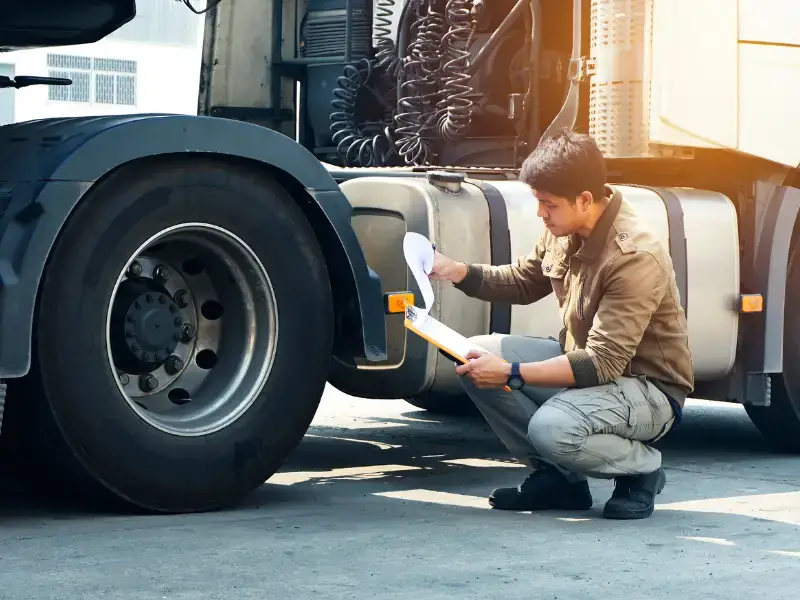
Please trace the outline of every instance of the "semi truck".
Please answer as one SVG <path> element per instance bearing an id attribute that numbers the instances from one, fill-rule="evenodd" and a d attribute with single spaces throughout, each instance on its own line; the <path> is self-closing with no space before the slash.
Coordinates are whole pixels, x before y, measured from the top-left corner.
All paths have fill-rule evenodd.
<path id="1" fill-rule="evenodd" d="M 5 125 L 0 130 L 0 372 L 4 401 L 0 453 L 10 472 L 32 484 L 157 512 L 205 511 L 233 504 L 271 478 L 306 434 L 327 384 L 367 402 L 401 398 L 422 409 L 450 413 L 469 409 L 450 360 L 406 329 L 392 299 L 420 294 L 403 258 L 402 240 L 407 231 L 426 235 L 446 255 L 469 263 L 506 264 L 530 251 L 543 230 L 532 191 L 517 178 L 521 163 L 539 141 L 565 125 L 593 134 L 606 158 L 611 183 L 659 233 L 672 258 L 689 328 L 697 397 L 743 404 L 754 424 L 778 450 L 800 451 L 800 310 L 791 308 L 800 291 L 800 246 L 796 224 L 800 205 L 800 7 L 782 0 L 235 0 L 182 1 L 205 21 L 197 115 L 139 114 L 44 119 Z M 99 41 L 137 16 L 135 0 L 1 0 L 0 49 L 71 46 Z M 527 307 L 483 303 L 436 281 L 432 315 L 467 336 L 494 332 L 557 337 L 561 326 L 553 296 Z M 0 79 L 3 88 L 70 84 L 70 80 L 32 75 Z"/>

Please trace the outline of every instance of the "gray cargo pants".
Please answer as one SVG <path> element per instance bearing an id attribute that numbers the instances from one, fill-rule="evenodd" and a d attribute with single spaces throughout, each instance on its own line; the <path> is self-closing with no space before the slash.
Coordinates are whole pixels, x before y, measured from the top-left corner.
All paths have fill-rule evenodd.
<path id="1" fill-rule="evenodd" d="M 635 377 L 622 377 L 613 382 L 595 387 L 558 389 L 526 386 L 520 391 L 508 392 L 501 388 L 479 389 L 465 376 L 459 376 L 463 387 L 491 427 L 513 456 L 535 469 L 540 463 L 550 464 L 562 472 L 570 481 L 577 482 L 589 477 L 608 479 L 620 476 L 650 473 L 661 467 L 661 452 L 642 442 L 651 442 L 663 436 L 673 424 L 674 414 L 666 396 L 651 383 Z M 530 362 L 545 360 L 563 354 L 559 343 L 553 339 L 494 334 L 474 337 L 472 341 L 489 351 L 509 361 Z"/>

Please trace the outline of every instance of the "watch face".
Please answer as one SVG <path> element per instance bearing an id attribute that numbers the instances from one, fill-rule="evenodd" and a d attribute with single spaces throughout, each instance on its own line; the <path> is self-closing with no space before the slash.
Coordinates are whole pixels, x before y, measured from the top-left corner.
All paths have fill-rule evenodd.
<path id="1" fill-rule="evenodd" d="M 509 387 L 514 390 L 518 390 L 522 388 L 523 386 L 523 382 L 520 378 L 516 377 L 512 377 L 509 383 Z"/>

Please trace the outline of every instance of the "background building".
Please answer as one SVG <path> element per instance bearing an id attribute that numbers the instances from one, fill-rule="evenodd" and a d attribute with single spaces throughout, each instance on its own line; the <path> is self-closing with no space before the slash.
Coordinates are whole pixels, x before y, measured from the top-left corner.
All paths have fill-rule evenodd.
<path id="1" fill-rule="evenodd" d="M 196 15 L 181 2 L 173 0 L 137 0 L 137 16 L 115 33 L 94 44 L 18 51 L 0 54 L 0 76 L 29 75 L 72 78 L 72 86 L 34 86 L 20 90 L 0 89 L 0 124 L 50 117 L 159 112 L 196 114 L 204 19 L 204 15 Z M 191 0 L 197 10 L 205 7 L 205 0 Z"/>

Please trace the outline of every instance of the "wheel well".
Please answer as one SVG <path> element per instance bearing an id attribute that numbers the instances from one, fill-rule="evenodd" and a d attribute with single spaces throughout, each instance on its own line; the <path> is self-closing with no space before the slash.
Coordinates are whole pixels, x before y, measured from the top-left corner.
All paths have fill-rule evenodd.
<path id="1" fill-rule="evenodd" d="M 351 361 L 353 356 L 361 356 L 364 352 L 360 306 L 358 302 L 358 295 L 349 259 L 339 240 L 338 235 L 323 210 L 298 180 L 284 170 L 263 163 L 242 159 L 241 162 L 270 173 L 290 194 L 299 204 L 315 233 L 325 258 L 334 304 L 334 339 L 333 354 L 347 362 Z"/>
<path id="2" fill-rule="evenodd" d="M 784 308 L 784 324 L 781 341 L 784 346 L 783 359 L 784 361 L 782 373 L 777 373 L 772 375 L 773 394 L 782 391 L 787 394 L 792 394 L 784 376 L 787 356 L 785 346 L 787 335 L 787 322 L 789 319 L 789 311 L 793 310 L 791 304 L 787 301 L 791 295 L 791 287 L 793 282 L 791 278 L 792 273 L 791 268 L 792 262 L 797 259 L 794 254 L 800 252 L 800 216 L 794 221 L 786 266 L 787 276 L 785 294 L 786 296 Z M 800 183 L 800 181 L 795 180 L 795 183 Z"/>
<path id="3" fill-rule="evenodd" d="M 144 157 L 127 162 L 106 173 L 93 185 L 96 185 L 121 169 L 136 168 L 145 168 L 152 163 L 163 165 L 165 159 L 176 159 L 211 158 L 219 163 L 249 168 L 257 172 L 269 174 L 292 196 L 308 220 L 324 255 L 334 302 L 334 354 L 349 362 L 353 356 L 362 356 L 364 351 L 360 308 L 349 259 L 339 240 L 337 233 L 318 203 L 298 180 L 289 173 L 268 163 L 233 155 L 206 153 L 169 153 Z"/>

